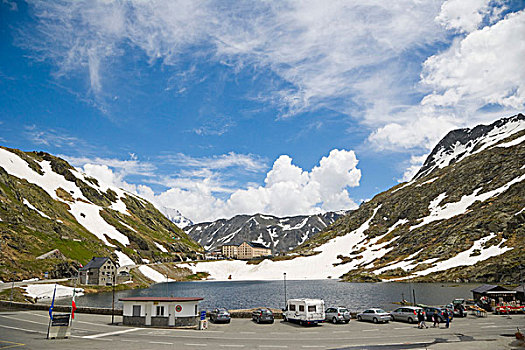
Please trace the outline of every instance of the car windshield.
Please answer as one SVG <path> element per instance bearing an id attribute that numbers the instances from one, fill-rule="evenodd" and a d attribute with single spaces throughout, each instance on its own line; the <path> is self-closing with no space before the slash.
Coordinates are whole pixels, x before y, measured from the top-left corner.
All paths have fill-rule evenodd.
<path id="1" fill-rule="evenodd" d="M 380 309 L 376 309 L 375 312 L 378 313 L 386 313 L 384 310 Z"/>
<path id="2" fill-rule="evenodd" d="M 269 315 L 273 313 L 269 310 L 267 308 L 266 310 L 262 310 L 260 311 L 264 314 L 269 314 Z"/>
<path id="3" fill-rule="evenodd" d="M 344 313 L 348 312 L 348 309 L 342 308 L 342 310 L 341 308 L 339 312 Z"/>

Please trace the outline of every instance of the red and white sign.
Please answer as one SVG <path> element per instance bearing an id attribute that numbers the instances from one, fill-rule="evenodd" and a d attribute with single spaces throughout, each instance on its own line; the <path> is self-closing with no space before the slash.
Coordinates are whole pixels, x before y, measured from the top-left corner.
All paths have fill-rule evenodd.
<path id="1" fill-rule="evenodd" d="M 176 305 L 175 310 L 177 312 L 181 312 L 182 310 L 182 306 L 180 305 Z"/>

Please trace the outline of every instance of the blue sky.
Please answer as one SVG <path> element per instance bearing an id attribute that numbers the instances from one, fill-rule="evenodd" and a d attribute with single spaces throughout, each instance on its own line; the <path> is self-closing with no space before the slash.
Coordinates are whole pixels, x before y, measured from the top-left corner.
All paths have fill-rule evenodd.
<path id="1" fill-rule="evenodd" d="M 452 0 L 442 1 L 401 1 L 391 4 L 363 1 L 250 2 L 190 1 L 1 1 L 0 6 L 0 144 L 25 150 L 43 150 L 62 156 L 84 171 L 146 197 L 161 207 L 176 208 L 195 222 L 246 213 L 290 215 L 351 208 L 411 176 L 438 140 L 451 129 L 484 123 L 525 110 L 525 72 L 523 68 L 525 17 L 523 1 Z"/>

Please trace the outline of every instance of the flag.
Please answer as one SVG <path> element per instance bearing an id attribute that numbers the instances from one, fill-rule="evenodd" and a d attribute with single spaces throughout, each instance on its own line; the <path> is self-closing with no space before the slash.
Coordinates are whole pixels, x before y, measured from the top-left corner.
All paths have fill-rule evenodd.
<path id="1" fill-rule="evenodd" d="M 76 288 L 74 288 L 73 292 L 72 305 L 71 314 L 71 318 L 74 319 L 74 313 L 77 308 L 76 305 L 75 300 L 75 296 Z"/>
<path id="2" fill-rule="evenodd" d="M 53 292 L 53 297 L 51 305 L 49 309 L 49 315 L 51 320 L 53 320 L 52 312 L 53 312 L 54 303 L 56 291 L 56 285 L 55 283 L 54 294 Z"/>

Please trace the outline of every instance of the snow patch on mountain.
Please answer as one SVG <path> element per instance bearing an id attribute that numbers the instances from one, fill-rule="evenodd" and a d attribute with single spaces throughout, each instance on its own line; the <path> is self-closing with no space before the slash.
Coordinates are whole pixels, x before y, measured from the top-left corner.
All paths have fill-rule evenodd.
<path id="1" fill-rule="evenodd" d="M 32 205 L 28 200 L 24 198 L 23 200 L 23 204 L 27 206 L 29 208 L 35 211 L 40 215 L 45 218 L 50 219 L 52 219 L 44 213 L 39 210 Z"/>
<path id="2" fill-rule="evenodd" d="M 446 197 L 446 193 L 442 193 L 429 204 L 430 215 L 421 219 L 422 221 L 417 225 L 410 227 L 410 230 L 423 226 L 435 221 L 447 219 L 465 213 L 472 204 L 477 201 L 483 202 L 489 198 L 496 196 L 504 192 L 512 186 L 512 185 L 525 180 L 525 174 L 510 181 L 506 184 L 494 190 L 477 195 L 483 189 L 481 188 L 476 189 L 472 194 L 463 196 L 458 202 L 448 203 L 440 207 L 439 203 Z"/>
<path id="3" fill-rule="evenodd" d="M 522 113 L 509 118 L 501 119 L 490 125 L 479 125 L 472 129 L 461 129 L 452 131 L 442 139 L 427 158 L 423 166 L 413 179 L 417 179 L 426 176 L 436 169 L 441 169 L 453 163 L 457 163 L 471 155 L 478 153 L 496 146 L 502 141 L 518 132 L 525 130 L 525 117 Z M 523 136 L 517 140 L 508 142 L 509 147 L 523 142 Z"/>
<path id="4" fill-rule="evenodd" d="M 121 267 L 126 266 L 135 265 L 135 262 L 124 253 L 120 251 L 116 250 L 113 252 L 117 255 L 118 259 L 117 264 Z"/>
<path id="5" fill-rule="evenodd" d="M 339 262 L 338 255 L 341 254 L 341 250 L 348 249 L 362 241 L 365 237 L 365 232 L 369 227 L 371 221 L 377 212 L 379 207 L 374 210 L 370 218 L 354 231 L 346 235 L 334 238 L 322 246 L 315 249 L 318 254 L 312 256 L 300 257 L 291 260 L 277 261 L 265 260 L 256 265 L 250 265 L 243 261 L 233 261 L 225 260 L 214 262 L 200 262 L 187 265 L 193 272 L 204 271 L 208 272 L 211 278 L 222 281 L 229 280 L 275 280 L 282 279 L 283 272 L 287 272 L 287 278 L 292 279 L 325 279 L 331 277 L 338 277 L 348 271 L 352 267 L 347 264 L 333 266 Z M 383 251 L 377 251 L 378 256 Z"/>

